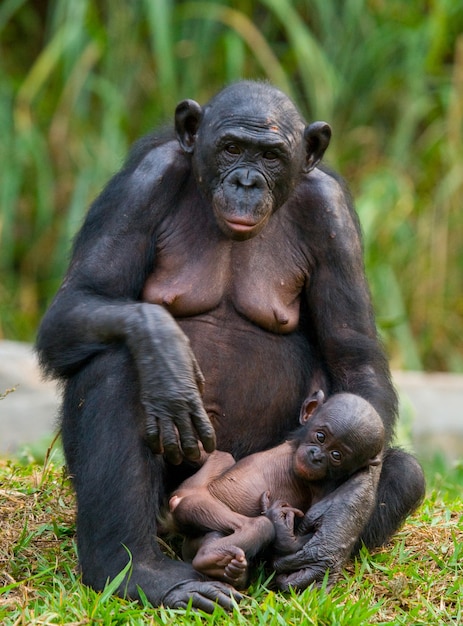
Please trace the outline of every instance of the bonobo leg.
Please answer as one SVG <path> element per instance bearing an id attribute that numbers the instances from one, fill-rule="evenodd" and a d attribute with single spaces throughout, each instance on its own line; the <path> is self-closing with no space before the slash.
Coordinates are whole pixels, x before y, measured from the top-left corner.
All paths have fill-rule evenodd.
<path id="1" fill-rule="evenodd" d="M 132 557 L 132 570 L 119 588 L 119 595 L 138 598 L 138 586 L 142 589 L 149 601 L 156 606 L 185 607 L 191 597 L 195 607 L 212 613 L 215 601 L 228 609 L 232 608 L 234 594 L 231 588 L 218 582 L 203 581 L 191 565 L 171 560 L 161 553 L 156 540 L 156 518 L 163 493 L 164 462 L 162 458 L 153 454 L 143 442 L 144 414 L 139 401 L 138 381 L 130 355 L 123 346 L 108 349 L 96 356 L 66 383 L 62 413 L 62 437 L 68 468 L 72 476 L 77 497 L 77 542 L 83 582 L 99 590 L 125 567 L 129 560 L 128 549 Z"/>
<path id="2" fill-rule="evenodd" d="M 418 507 L 425 495 L 425 481 L 422 468 L 414 457 L 400 449 L 391 448 L 386 451 L 377 492 L 376 506 L 356 546 L 357 552 L 363 543 L 369 548 L 378 547 L 386 543 L 400 527 L 408 516 Z"/>

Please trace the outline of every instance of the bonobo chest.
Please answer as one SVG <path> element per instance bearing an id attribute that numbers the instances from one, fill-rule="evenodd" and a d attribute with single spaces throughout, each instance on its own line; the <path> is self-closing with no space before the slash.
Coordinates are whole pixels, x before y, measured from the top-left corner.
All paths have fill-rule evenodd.
<path id="1" fill-rule="evenodd" d="M 274 333 L 288 333 L 296 329 L 299 321 L 300 294 L 307 279 L 307 261 L 286 213 L 286 206 L 271 217 L 270 221 L 259 235 L 246 241 L 232 241 L 220 232 L 209 207 L 198 197 L 197 203 L 183 206 L 165 220 L 157 235 L 154 268 L 146 283 L 142 297 L 145 301 L 162 305 L 176 318 L 191 317 L 217 312 L 221 318 L 236 315 Z"/>

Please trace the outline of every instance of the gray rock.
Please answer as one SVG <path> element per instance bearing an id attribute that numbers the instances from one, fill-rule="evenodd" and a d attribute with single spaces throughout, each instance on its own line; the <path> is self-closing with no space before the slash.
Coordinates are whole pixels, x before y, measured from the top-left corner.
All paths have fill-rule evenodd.
<path id="1" fill-rule="evenodd" d="M 401 399 L 401 419 L 398 429 L 399 443 L 414 449 L 420 457 L 432 456 L 439 449 L 451 460 L 463 459 L 463 376 L 454 374 L 434 374 L 415 372 L 395 372 L 393 378 Z M 36 358 L 31 345 L 10 341 L 0 341 L 0 395 L 10 388 L 16 387 L 15 391 L 0 400 L 0 455 L 15 453 L 23 446 L 48 437 L 52 439 L 55 428 L 59 404 L 59 396 L 56 383 L 42 380 Z"/>
<path id="2" fill-rule="evenodd" d="M 421 457 L 432 457 L 436 451 L 442 451 L 449 460 L 463 460 L 463 376 L 458 374 L 444 373 L 402 372 L 394 372 L 393 378 L 401 400 L 401 415 L 404 419 L 411 413 L 411 438 L 415 449 Z"/>
<path id="3" fill-rule="evenodd" d="M 0 400 L 0 454 L 4 455 L 17 452 L 19 448 L 25 444 L 33 443 L 48 436 L 52 439 L 56 423 L 59 401 L 59 397 L 56 383 L 42 380 L 36 357 L 30 344 L 8 341 L 0 341 L 0 396 L 10 389 L 15 389 Z"/>

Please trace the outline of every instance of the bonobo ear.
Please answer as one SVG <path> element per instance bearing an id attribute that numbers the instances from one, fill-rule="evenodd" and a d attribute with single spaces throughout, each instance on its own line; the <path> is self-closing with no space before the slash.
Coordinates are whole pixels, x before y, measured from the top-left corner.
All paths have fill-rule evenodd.
<path id="1" fill-rule="evenodd" d="M 196 101 L 188 99 L 178 103 L 175 112 L 175 128 L 178 140 L 185 153 L 193 153 L 196 134 L 202 117 L 202 108 Z"/>
<path id="2" fill-rule="evenodd" d="M 324 392 L 321 390 L 319 390 L 311 396 L 305 399 L 302 406 L 299 419 L 301 425 L 304 425 L 309 419 L 318 407 L 322 405 L 324 401 Z"/>
<path id="3" fill-rule="evenodd" d="M 319 121 L 311 124 L 304 129 L 304 139 L 306 143 L 307 159 L 304 171 L 308 173 L 315 168 L 322 158 L 330 142 L 332 132 L 330 125 L 325 122 Z"/>

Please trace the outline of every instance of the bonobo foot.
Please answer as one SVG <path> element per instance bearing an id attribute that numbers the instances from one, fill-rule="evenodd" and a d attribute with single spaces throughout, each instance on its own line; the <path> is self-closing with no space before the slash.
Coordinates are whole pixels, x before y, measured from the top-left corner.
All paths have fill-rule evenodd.
<path id="1" fill-rule="evenodd" d="M 241 600 L 242 596 L 232 588 L 218 581 L 194 581 L 183 581 L 166 593 L 162 604 L 164 607 L 177 608 L 187 608 L 191 599 L 193 608 L 201 610 L 207 613 L 213 613 L 217 605 L 228 611 L 232 610 L 235 604 Z"/>
<path id="2" fill-rule="evenodd" d="M 233 545 L 221 545 L 221 541 L 225 538 L 219 533 L 209 533 L 193 559 L 192 564 L 196 570 L 212 578 L 232 584 L 235 588 L 244 588 L 247 582 L 248 568 L 248 564 L 245 553 L 241 548 Z"/>
<path id="3" fill-rule="evenodd" d="M 188 564 L 161 557 L 161 559 L 146 563 L 135 562 L 128 578 L 121 585 L 117 593 L 121 597 L 127 597 L 134 600 L 140 600 L 139 589 L 154 606 L 162 606 L 170 608 L 186 608 L 191 600 L 191 607 L 211 614 L 218 605 L 230 612 L 243 597 L 233 587 L 218 581 L 206 580 Z M 96 581 L 84 573 L 83 582 L 97 590 L 103 589 L 106 580 Z"/>

